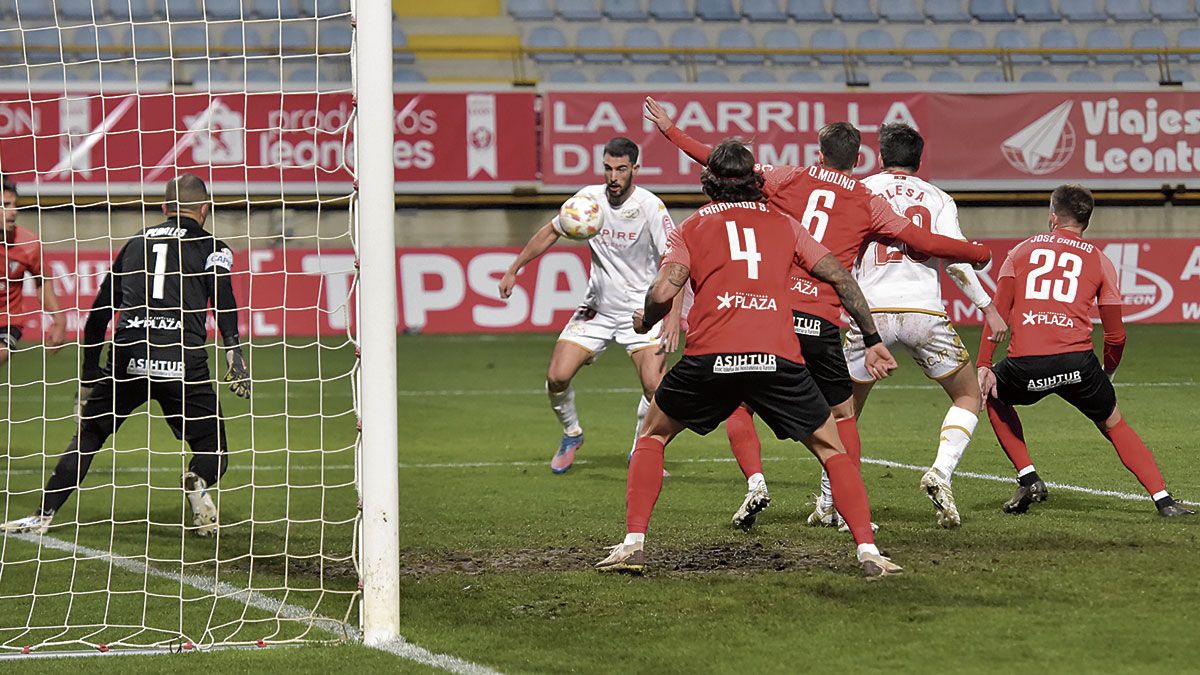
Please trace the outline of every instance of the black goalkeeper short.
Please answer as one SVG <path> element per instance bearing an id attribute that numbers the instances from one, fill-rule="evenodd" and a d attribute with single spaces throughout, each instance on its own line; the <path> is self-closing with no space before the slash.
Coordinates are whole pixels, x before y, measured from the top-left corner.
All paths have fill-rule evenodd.
<path id="1" fill-rule="evenodd" d="M 655 395 L 656 404 L 666 414 L 698 434 L 706 435 L 720 425 L 743 403 L 749 405 L 768 425 L 779 439 L 806 440 L 830 418 L 830 409 L 816 387 L 805 366 L 768 354 L 714 354 L 695 356 L 685 356 L 666 374 Z"/>
<path id="2" fill-rule="evenodd" d="M 821 317 L 799 312 L 793 312 L 795 332 L 801 346 L 801 352 L 812 378 L 829 406 L 835 406 L 848 400 L 852 394 L 852 383 L 843 350 L 841 332 L 839 326 Z"/>
<path id="3" fill-rule="evenodd" d="M 1031 405 L 1051 394 L 1056 394 L 1097 424 L 1102 424 L 1116 408 L 1116 394 L 1110 379 L 1104 372 L 1094 352 L 1088 351 L 1054 355 L 1010 357 L 999 362 L 992 369 L 997 381 L 997 392 L 999 400 L 1010 405 Z"/>

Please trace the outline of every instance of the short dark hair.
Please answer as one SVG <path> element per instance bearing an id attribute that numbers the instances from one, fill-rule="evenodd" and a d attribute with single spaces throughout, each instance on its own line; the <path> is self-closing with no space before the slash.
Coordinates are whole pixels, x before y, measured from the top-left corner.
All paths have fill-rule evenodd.
<path id="1" fill-rule="evenodd" d="M 640 152 L 638 146 L 630 139 L 623 137 L 614 137 L 607 142 L 604 147 L 604 154 L 615 157 L 627 157 L 631 164 L 637 164 Z"/>
<path id="2" fill-rule="evenodd" d="M 714 148 L 708 157 L 707 166 L 700 175 L 703 192 L 713 201 L 736 202 L 759 202 L 764 200 L 763 190 L 764 178 L 756 169 L 755 157 L 738 139 L 727 139 Z"/>
<path id="3" fill-rule="evenodd" d="M 15 183 L 11 181 L 8 177 L 0 178 L 0 191 L 11 192 L 15 195 L 18 195 L 18 191 Z"/>
<path id="4" fill-rule="evenodd" d="M 919 169 L 924 145 L 923 137 L 917 130 L 907 124 L 901 123 L 884 124 L 880 130 L 879 150 L 884 167 L 891 167 L 907 169 L 914 171 Z"/>
<path id="5" fill-rule="evenodd" d="M 1092 193 L 1084 186 L 1077 184 L 1066 184 L 1056 187 L 1051 196 L 1051 210 L 1061 218 L 1069 218 L 1086 229 L 1094 208 L 1094 199 Z"/>
<path id="6" fill-rule="evenodd" d="M 196 207 L 212 199 L 203 180 L 192 174 L 181 174 L 167 183 L 164 193 L 164 199 L 170 212 L 178 212 L 181 208 Z"/>
<path id="7" fill-rule="evenodd" d="M 847 122 L 836 122 L 824 126 L 819 132 L 819 141 L 820 149 L 824 156 L 826 167 L 840 171 L 848 171 L 854 168 L 857 162 L 861 140 L 861 135 L 858 129 Z"/>

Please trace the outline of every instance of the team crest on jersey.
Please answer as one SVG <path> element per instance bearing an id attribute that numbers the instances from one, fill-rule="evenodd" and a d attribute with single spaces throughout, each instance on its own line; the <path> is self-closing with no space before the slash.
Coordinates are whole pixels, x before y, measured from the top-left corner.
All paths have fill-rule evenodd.
<path id="1" fill-rule="evenodd" d="M 1028 311 L 1023 314 L 1022 326 L 1029 325 L 1036 326 L 1040 325 L 1067 328 L 1075 328 L 1074 320 L 1066 314 L 1057 312 L 1039 311 Z"/>
<path id="2" fill-rule="evenodd" d="M 1027 384 L 1027 391 L 1047 391 L 1062 386 L 1072 384 L 1078 384 L 1082 382 L 1081 371 L 1076 370 L 1068 373 L 1062 373 L 1042 378 L 1032 379 Z"/>
<path id="3" fill-rule="evenodd" d="M 748 372 L 777 372 L 777 360 L 775 354 L 757 354 L 716 355 L 713 370 L 713 374 L 724 374 Z"/>
<path id="4" fill-rule="evenodd" d="M 632 220 L 637 219 L 640 215 L 640 207 L 634 206 L 624 210 L 620 214 L 621 219 Z"/>
<path id="5" fill-rule="evenodd" d="M 791 291 L 800 295 L 816 297 L 818 294 L 818 288 L 816 284 L 809 280 L 797 277 L 791 277 L 792 282 Z"/>
<path id="6" fill-rule="evenodd" d="M 730 309 L 741 309 L 757 311 L 777 311 L 777 305 L 775 299 L 767 295 L 738 292 L 732 293 L 727 292 L 717 296 L 718 304 L 717 310 Z"/>

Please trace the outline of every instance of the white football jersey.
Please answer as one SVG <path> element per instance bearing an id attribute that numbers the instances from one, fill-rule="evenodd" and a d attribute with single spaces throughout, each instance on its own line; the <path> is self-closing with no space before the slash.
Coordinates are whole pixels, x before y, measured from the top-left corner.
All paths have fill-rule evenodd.
<path id="1" fill-rule="evenodd" d="M 576 195 L 588 195 L 599 203 L 604 215 L 603 225 L 599 234 L 588 241 L 593 256 L 586 304 L 599 313 L 608 314 L 614 313 L 631 317 L 634 310 L 644 307 L 645 296 L 658 271 L 660 260 L 666 249 L 668 236 L 675 226 L 663 202 L 648 190 L 635 186 L 623 204 L 614 208 L 607 199 L 605 185 L 592 185 L 579 190 Z M 559 226 L 558 215 L 551 223 L 557 232 Z"/>
<path id="2" fill-rule="evenodd" d="M 878 311 L 920 311 L 945 313 L 939 278 L 940 259 L 908 252 L 902 243 L 892 247 L 873 241 L 868 244 L 856 265 L 855 276 L 872 309 Z M 913 175 L 901 172 L 881 172 L 861 181 L 872 192 L 886 199 L 895 211 L 935 234 L 965 241 L 959 225 L 956 205 L 952 198 L 939 188 Z M 978 307 L 986 306 L 990 301 L 970 265 L 951 265 L 951 276 Z"/>

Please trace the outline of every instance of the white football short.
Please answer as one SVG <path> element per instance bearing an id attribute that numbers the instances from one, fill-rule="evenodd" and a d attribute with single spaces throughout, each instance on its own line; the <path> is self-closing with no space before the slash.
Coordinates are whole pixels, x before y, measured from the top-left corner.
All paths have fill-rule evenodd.
<path id="1" fill-rule="evenodd" d="M 592 354 L 589 363 L 599 358 L 610 342 L 615 342 L 624 347 L 629 354 L 651 347 L 658 347 L 662 323 L 657 324 L 648 334 L 640 335 L 633 331 L 632 312 L 620 315 L 599 313 L 587 306 L 581 306 L 564 327 L 558 339 L 578 345 Z"/>
<path id="2" fill-rule="evenodd" d="M 885 346 L 896 356 L 897 348 L 904 348 L 930 379 L 941 380 L 952 375 L 970 362 L 970 357 L 948 317 L 942 314 L 912 312 L 878 312 L 873 314 L 876 327 Z M 844 345 L 844 352 L 851 377 L 854 381 L 862 383 L 875 381 L 865 367 L 865 349 L 860 329 L 852 324 Z"/>

